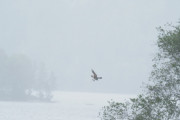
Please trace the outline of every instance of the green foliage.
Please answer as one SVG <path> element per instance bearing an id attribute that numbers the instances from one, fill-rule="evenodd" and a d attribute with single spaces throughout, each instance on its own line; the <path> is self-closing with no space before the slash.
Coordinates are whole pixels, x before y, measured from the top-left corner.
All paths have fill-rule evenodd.
<path id="1" fill-rule="evenodd" d="M 131 99 L 125 103 L 117 103 L 113 101 L 109 102 L 109 105 L 102 108 L 102 112 L 100 112 L 100 118 L 103 120 L 175 120 L 180 119 L 180 25 L 176 26 L 168 25 L 168 30 L 166 30 L 161 27 L 158 28 L 159 32 L 160 32 L 158 37 L 157 44 L 159 51 L 153 60 L 154 62 L 153 68 L 152 72 L 150 76 L 150 83 L 146 85 L 145 90 L 145 91 L 147 91 L 140 95 L 135 98 Z"/>
<path id="2" fill-rule="evenodd" d="M 127 106 L 128 108 L 128 103 L 120 103 L 112 101 L 108 101 L 109 105 L 110 106 L 106 106 L 102 108 L 103 110 L 102 114 L 101 112 L 100 115 L 101 117 L 102 115 L 102 119 L 105 120 L 117 120 L 121 119 L 122 120 L 126 118 L 127 116 L 125 115 L 128 115 L 128 111 L 126 110 L 128 110 Z"/>

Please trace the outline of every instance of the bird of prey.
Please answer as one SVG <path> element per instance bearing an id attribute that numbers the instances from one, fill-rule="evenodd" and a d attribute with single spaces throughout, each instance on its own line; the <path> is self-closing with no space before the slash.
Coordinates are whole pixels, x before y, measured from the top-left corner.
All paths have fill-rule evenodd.
<path id="1" fill-rule="evenodd" d="M 100 79 L 102 79 L 102 77 L 98 77 L 96 73 L 95 73 L 93 69 L 91 70 L 93 74 L 93 75 L 90 76 L 93 78 L 93 81 Z"/>

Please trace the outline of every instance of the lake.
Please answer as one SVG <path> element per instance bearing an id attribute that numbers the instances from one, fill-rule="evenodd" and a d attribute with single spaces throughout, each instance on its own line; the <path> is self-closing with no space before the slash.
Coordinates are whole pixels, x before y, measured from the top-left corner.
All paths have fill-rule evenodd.
<path id="1" fill-rule="evenodd" d="M 109 101 L 112 99 L 116 101 L 123 101 L 126 99 L 131 98 L 136 96 L 134 95 L 128 95 L 116 94 L 96 93 L 76 92 L 69 92 L 59 91 L 52 94 L 54 94 L 53 103 L 47 103 L 27 102 L 0 102 L 0 120 L 100 120 L 100 118 L 98 118 L 98 114 L 103 106 L 107 105 L 107 101 Z"/>

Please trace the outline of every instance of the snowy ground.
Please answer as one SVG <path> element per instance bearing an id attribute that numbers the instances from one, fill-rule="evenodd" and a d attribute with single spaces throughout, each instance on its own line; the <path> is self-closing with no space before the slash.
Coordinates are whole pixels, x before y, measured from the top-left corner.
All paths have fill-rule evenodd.
<path id="1" fill-rule="evenodd" d="M 131 97 L 134 97 L 134 95 L 130 95 L 112 94 L 92 93 L 72 92 L 55 92 L 54 94 L 55 96 L 53 100 L 56 102 L 52 103 L 38 103 L 18 102 L 0 102 L 0 120 L 99 120 L 98 115 L 99 112 L 102 107 L 102 106 L 107 105 L 107 101 L 108 101 L 112 99 L 116 101 L 122 101 Z"/>

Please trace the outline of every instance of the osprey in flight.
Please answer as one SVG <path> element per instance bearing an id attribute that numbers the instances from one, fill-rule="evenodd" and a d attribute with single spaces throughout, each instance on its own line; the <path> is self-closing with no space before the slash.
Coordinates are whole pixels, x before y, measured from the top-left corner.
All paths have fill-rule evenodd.
<path id="1" fill-rule="evenodd" d="M 93 78 L 93 81 L 100 79 L 102 79 L 102 77 L 98 77 L 96 73 L 95 73 L 93 69 L 92 70 L 93 75 L 90 76 Z"/>

